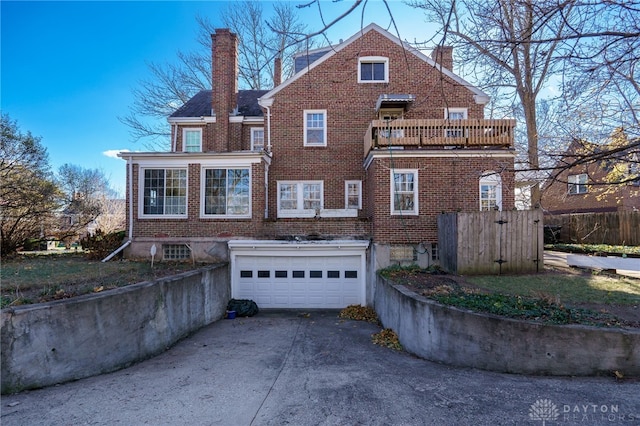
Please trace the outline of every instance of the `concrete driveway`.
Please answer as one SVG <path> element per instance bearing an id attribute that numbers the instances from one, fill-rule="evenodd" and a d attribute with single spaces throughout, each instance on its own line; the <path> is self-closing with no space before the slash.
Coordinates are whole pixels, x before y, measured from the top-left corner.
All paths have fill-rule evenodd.
<path id="1" fill-rule="evenodd" d="M 284 312 L 262 312 L 255 317 L 223 320 L 206 327 L 161 355 L 123 370 L 58 386 L 2 397 L 1 421 L 4 426 L 15 425 L 310 425 L 538 425 L 546 424 L 591 425 L 640 424 L 640 380 L 616 380 L 612 377 L 587 378 L 518 376 L 445 366 L 372 344 L 370 335 L 381 330 L 373 324 L 337 319 L 337 311 Z"/>

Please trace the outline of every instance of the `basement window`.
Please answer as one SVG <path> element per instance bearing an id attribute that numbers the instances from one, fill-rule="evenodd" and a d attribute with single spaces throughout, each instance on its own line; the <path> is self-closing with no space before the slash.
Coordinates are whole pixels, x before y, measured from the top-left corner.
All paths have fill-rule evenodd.
<path id="1" fill-rule="evenodd" d="M 163 256 L 164 260 L 187 260 L 191 258 L 191 251 L 187 245 L 183 244 L 166 244 L 162 246 L 163 248 Z"/>

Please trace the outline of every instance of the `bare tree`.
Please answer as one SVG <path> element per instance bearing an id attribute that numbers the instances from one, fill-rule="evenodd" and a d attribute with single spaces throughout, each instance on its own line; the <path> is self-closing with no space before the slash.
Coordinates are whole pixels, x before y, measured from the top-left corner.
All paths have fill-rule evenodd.
<path id="1" fill-rule="evenodd" d="M 130 134 L 135 141 L 144 140 L 149 150 L 167 150 L 170 134 L 165 119 L 199 91 L 211 89 L 211 35 L 217 27 L 226 26 L 239 36 L 239 88 L 244 89 L 270 89 L 273 85 L 273 62 L 275 57 L 280 56 L 283 64 L 284 78 L 292 74 L 293 54 L 302 46 L 305 39 L 297 35 L 305 33 L 306 27 L 299 19 L 292 4 L 288 2 L 274 3 L 272 16 L 268 18 L 260 2 L 246 0 L 229 4 L 215 23 L 205 17 L 200 16 L 196 17 L 198 28 L 197 40 L 202 48 L 192 52 L 177 52 L 177 62 L 164 64 L 148 63 L 150 77 L 139 82 L 139 86 L 133 90 L 134 101 L 129 110 L 129 114 L 118 119 L 130 128 Z"/>

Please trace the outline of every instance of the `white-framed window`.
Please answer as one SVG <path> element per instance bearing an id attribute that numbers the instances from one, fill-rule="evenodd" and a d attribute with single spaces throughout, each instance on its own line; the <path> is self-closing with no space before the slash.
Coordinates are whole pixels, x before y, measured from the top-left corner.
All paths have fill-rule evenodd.
<path id="1" fill-rule="evenodd" d="M 323 209 L 323 181 L 278 181 L 278 217 L 314 217 L 319 209 Z"/>
<path id="2" fill-rule="evenodd" d="M 389 61 L 388 57 L 370 56 L 359 58 L 358 65 L 358 83 L 389 83 Z"/>
<path id="3" fill-rule="evenodd" d="M 444 108 L 444 118 L 447 120 L 462 120 L 467 119 L 467 108 Z M 452 127 L 445 129 L 445 137 L 465 137 L 465 133 L 464 129 Z"/>
<path id="4" fill-rule="evenodd" d="M 575 175 L 568 175 L 568 194 L 583 194 L 588 192 L 587 182 L 588 182 L 588 174 L 579 174 Z"/>
<path id="5" fill-rule="evenodd" d="M 391 215 L 418 215 L 419 210 L 418 201 L 418 170 L 401 169 L 391 170 Z"/>
<path id="6" fill-rule="evenodd" d="M 183 152 L 202 152 L 202 129 L 196 128 L 184 128 L 183 131 Z"/>
<path id="7" fill-rule="evenodd" d="M 322 147 L 327 146 L 327 124 L 326 122 L 327 114 L 326 110 L 304 110 L 304 146 L 318 146 Z"/>
<path id="8" fill-rule="evenodd" d="M 250 217 L 251 211 L 250 207 L 251 197 L 251 191 L 250 172 L 248 168 L 203 168 L 202 189 L 202 217 L 236 217 L 234 218 Z"/>
<path id="9" fill-rule="evenodd" d="M 480 200 L 480 211 L 502 210 L 502 187 L 501 178 L 499 174 L 492 171 L 485 171 L 482 175 L 479 182 Z"/>
<path id="10" fill-rule="evenodd" d="M 345 209 L 362 209 L 362 182 L 358 180 L 353 180 L 351 181 L 345 181 Z"/>
<path id="11" fill-rule="evenodd" d="M 262 151 L 264 148 L 264 128 L 260 127 L 251 127 L 251 151 Z"/>
<path id="12" fill-rule="evenodd" d="M 174 217 L 187 217 L 187 172 L 186 168 L 150 168 L 146 169 L 142 169 L 142 202 L 141 217 L 165 217 L 169 216 Z"/>

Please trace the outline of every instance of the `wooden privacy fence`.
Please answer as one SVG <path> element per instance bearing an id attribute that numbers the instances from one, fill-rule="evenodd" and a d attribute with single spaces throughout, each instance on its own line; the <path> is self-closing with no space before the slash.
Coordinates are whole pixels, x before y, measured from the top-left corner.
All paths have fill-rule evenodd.
<path id="1" fill-rule="evenodd" d="M 438 242 L 441 266 L 451 272 L 470 275 L 477 274 L 533 273 L 543 270 L 543 215 L 541 210 L 529 210 L 525 211 L 496 211 L 465 213 L 445 213 L 438 216 Z"/>
<path id="2" fill-rule="evenodd" d="M 618 212 L 592 213 L 552 215 L 545 216 L 545 225 L 549 226 L 560 227 L 556 237 L 558 242 L 569 243 L 602 244 L 640 246 L 640 212 L 626 211 Z"/>

